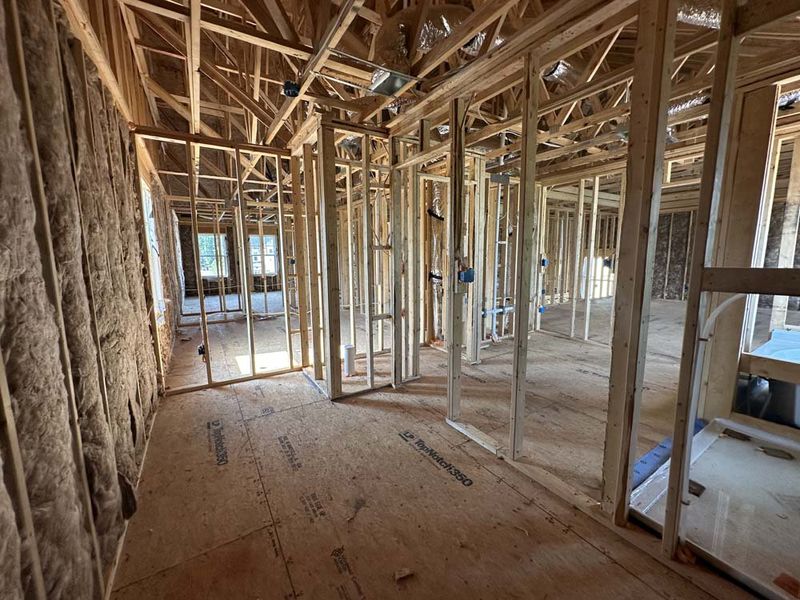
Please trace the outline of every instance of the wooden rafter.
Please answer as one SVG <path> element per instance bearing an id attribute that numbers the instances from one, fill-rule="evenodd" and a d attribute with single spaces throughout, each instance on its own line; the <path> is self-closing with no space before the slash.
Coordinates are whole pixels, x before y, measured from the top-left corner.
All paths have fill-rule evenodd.
<path id="1" fill-rule="evenodd" d="M 301 100 L 299 95 L 307 92 L 318 70 L 322 68 L 330 55 L 357 14 L 358 9 L 363 5 L 364 0 L 346 0 L 342 5 L 336 17 L 328 26 L 325 32 L 320 38 L 318 49 L 310 58 L 300 75 L 299 90 L 298 96 L 286 98 L 269 126 L 265 139 L 265 143 L 271 143 L 275 138 L 279 130 L 286 125 L 291 113 Z"/>

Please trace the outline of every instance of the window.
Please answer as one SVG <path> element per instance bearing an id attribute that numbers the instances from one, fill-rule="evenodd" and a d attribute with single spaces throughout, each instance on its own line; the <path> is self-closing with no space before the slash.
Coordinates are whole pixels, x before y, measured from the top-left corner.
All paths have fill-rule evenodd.
<path id="1" fill-rule="evenodd" d="M 150 190 L 145 181 L 141 179 L 141 185 L 143 212 L 145 217 L 146 236 L 148 245 L 148 251 L 150 266 L 152 293 L 157 323 L 162 325 L 165 321 L 165 299 L 164 299 L 160 252 L 159 250 L 154 209 Z"/>
<path id="2" fill-rule="evenodd" d="M 254 276 L 267 275 L 277 275 L 277 235 L 250 235 L 249 237 L 251 260 L 252 258 L 252 273 Z M 262 272 L 262 253 L 264 261 L 264 269 Z M 262 240 L 263 242 L 263 252 L 262 249 Z"/>
<path id="3" fill-rule="evenodd" d="M 228 277 L 228 259 L 227 238 L 224 234 L 200 233 L 198 236 L 199 256 L 200 268 L 202 277 Z M 219 248 L 220 260 L 217 260 L 217 252 Z"/>

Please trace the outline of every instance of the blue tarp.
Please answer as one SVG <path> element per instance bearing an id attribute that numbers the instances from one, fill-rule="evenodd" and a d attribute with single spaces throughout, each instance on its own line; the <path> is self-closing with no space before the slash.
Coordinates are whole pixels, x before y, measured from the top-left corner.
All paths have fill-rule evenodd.
<path id="1" fill-rule="evenodd" d="M 636 488 L 643 483 L 671 457 L 672 438 L 668 437 L 651 450 L 641 457 L 634 465 L 632 489 Z M 706 421 L 699 418 L 695 420 L 693 436 L 698 433 L 706 426 Z"/>
<path id="2" fill-rule="evenodd" d="M 772 330 L 770 340 L 752 352 L 753 355 L 772 358 L 791 362 L 800 363 L 800 331 L 794 331 Z"/>

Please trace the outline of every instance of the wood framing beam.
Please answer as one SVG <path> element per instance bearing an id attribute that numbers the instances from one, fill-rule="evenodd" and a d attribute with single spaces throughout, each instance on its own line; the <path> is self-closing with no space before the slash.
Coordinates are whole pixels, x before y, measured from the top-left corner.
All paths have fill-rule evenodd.
<path id="1" fill-rule="evenodd" d="M 629 19 L 626 12 L 636 0 L 612 0 L 605 2 L 597 0 L 563 0 L 544 12 L 535 22 L 507 40 L 503 45 L 491 50 L 448 79 L 414 106 L 388 123 L 389 127 L 400 132 L 410 129 L 423 116 L 432 118 L 435 111 L 443 108 L 445 102 L 457 95 L 467 93 L 476 89 L 491 89 L 496 92 L 496 83 L 506 77 L 510 78 L 509 87 L 519 82 L 518 60 L 521 52 L 533 49 L 553 54 L 552 62 L 575 51 L 609 34 L 621 26 L 617 17 L 622 13 Z M 587 39 L 583 34 L 591 34 Z"/>
<path id="2" fill-rule="evenodd" d="M 316 181 L 312 146 L 305 143 L 302 147 L 305 201 L 306 245 L 305 249 L 308 262 L 306 275 L 309 294 L 310 321 L 311 335 L 313 346 L 313 373 L 316 380 L 323 380 L 322 359 L 323 348 L 322 331 L 320 325 L 320 300 L 319 279 L 320 273 L 317 238 L 318 234 L 317 217 L 317 191 L 318 185 Z"/>
<path id="3" fill-rule="evenodd" d="M 195 135 L 185 132 L 173 131 L 141 125 L 133 125 L 133 132 L 142 138 L 169 143 L 179 143 L 190 142 L 205 147 L 226 150 L 232 150 L 237 148 L 241 151 L 276 156 L 289 157 L 291 152 L 283 148 L 273 146 L 255 145 L 244 142 L 239 142 L 224 138 L 204 135 Z"/>
<path id="4" fill-rule="evenodd" d="M 201 21 L 202 28 L 243 42 L 262 47 L 285 56 L 302 60 L 310 60 L 315 54 L 315 50 L 311 47 L 298 44 L 266 34 L 250 26 L 237 23 L 231 20 L 220 19 L 209 15 L 204 17 Z M 320 69 L 324 72 L 338 75 L 343 74 L 364 83 L 370 82 L 371 70 L 330 58 L 326 62 L 326 66 Z"/>
<path id="5" fill-rule="evenodd" d="M 267 34 L 277 34 L 286 40 L 295 44 L 299 44 L 299 38 L 279 0 L 241 0 L 242 4 L 253 19 Z"/>
<path id="6" fill-rule="evenodd" d="M 408 375 L 413 378 L 419 376 L 419 367 L 422 320 L 424 309 L 421 303 L 421 293 L 425 286 L 427 280 L 426 273 L 421 262 L 422 257 L 424 210 L 422 203 L 421 184 L 418 168 L 412 167 L 409 171 L 409 192 L 408 221 L 409 267 L 408 272 L 410 325 L 410 335 L 408 343 L 410 347 L 410 363 L 408 367 Z"/>
<path id="7" fill-rule="evenodd" d="M 735 35 L 742 36 L 755 30 L 781 20 L 800 13 L 800 0 L 765 0 L 755 1 L 751 0 L 737 8 Z"/>
<path id="8" fill-rule="evenodd" d="M 195 278 L 197 285 L 198 297 L 200 306 L 201 326 L 204 348 L 210 353 L 209 339 L 208 334 L 203 284 L 199 260 L 199 243 L 198 239 L 199 229 L 195 180 L 196 174 L 193 169 L 188 169 L 188 188 L 192 233 L 192 238 Z M 187 140 L 184 144 L 186 164 L 191 166 L 193 154 L 192 143 Z M 206 377 L 208 386 L 212 383 L 213 379 L 210 360 L 210 355 L 205 362 Z"/>
<path id="9" fill-rule="evenodd" d="M 374 297 L 373 292 L 374 267 L 373 232 L 373 216 L 371 194 L 371 178 L 370 167 L 371 145 L 369 136 L 363 136 L 361 141 L 362 157 L 362 167 L 361 171 L 362 183 L 361 189 L 362 199 L 362 251 L 364 263 L 363 279 L 362 284 L 364 288 L 365 308 L 364 313 L 365 317 L 366 343 L 365 349 L 367 384 L 369 388 L 374 387 L 373 328 Z"/>
<path id="10" fill-rule="evenodd" d="M 401 385 L 403 377 L 403 336 L 402 323 L 403 319 L 402 286 L 403 251 L 402 244 L 403 231 L 402 222 L 403 196 L 403 171 L 394 167 L 390 172 L 390 190 L 389 199 L 390 221 L 391 251 L 390 257 L 391 271 L 391 282 L 392 342 L 391 352 L 392 360 L 392 384 L 395 388 Z M 400 140 L 392 136 L 389 140 L 390 154 L 390 163 L 393 167 L 400 161 Z"/>
<path id="11" fill-rule="evenodd" d="M 254 50 L 253 80 L 252 95 L 254 102 L 260 101 L 261 89 L 262 56 L 263 50 L 257 46 Z M 258 120 L 254 115 L 250 115 L 250 127 L 248 139 L 252 143 L 257 143 L 258 139 Z"/>
<path id="12" fill-rule="evenodd" d="M 770 295 L 800 296 L 800 270 L 793 267 L 765 268 L 737 267 L 706 267 L 703 271 L 701 283 L 701 290 L 709 292 L 740 293 Z"/>
<path id="13" fill-rule="evenodd" d="M 420 284 L 423 291 L 424 321 L 422 325 L 424 342 L 429 343 L 435 339 L 434 322 L 434 311 L 433 300 L 434 296 L 433 283 L 430 277 L 432 270 L 432 246 L 431 242 L 432 232 L 431 216 L 426 213 L 428 202 L 431 192 L 426 182 L 421 178 L 421 174 L 417 170 L 418 184 L 421 188 L 421 201 L 420 212 L 424 215 L 423 236 L 425 241 L 423 258 L 424 262 Z M 418 134 L 419 152 L 425 152 L 430 146 L 430 122 L 423 118 L 418 125 Z"/>
<path id="14" fill-rule="evenodd" d="M 577 305 L 581 287 L 581 276 L 583 243 L 585 188 L 585 180 L 581 177 L 578 187 L 578 196 L 575 208 L 574 219 L 574 226 L 575 230 L 573 236 L 574 242 L 573 253 L 574 251 L 573 262 L 571 297 L 571 308 L 570 337 L 575 338 Z"/>
<path id="15" fill-rule="evenodd" d="M 375 10 L 363 6 L 358 9 L 358 15 L 367 21 L 379 27 L 383 24 L 383 18 L 381 14 Z M 345 1 L 343 0 L 331 0 L 334 5 L 339 6 Z M 269 2 L 278 3 L 280 2 L 277 0 L 265 0 Z"/>
<path id="16" fill-rule="evenodd" d="M 317 72 L 324 66 L 331 53 L 344 35 L 347 29 L 357 15 L 359 9 L 363 4 L 365 0 L 345 0 L 341 6 L 335 19 L 329 23 L 320 40 L 320 44 L 317 50 L 309 59 L 300 76 L 299 95 L 306 94 Z M 285 125 L 294 109 L 301 100 L 299 96 L 285 98 L 274 119 L 269 125 L 265 139 L 265 143 L 271 143 L 281 128 Z"/>
<path id="17" fill-rule="evenodd" d="M 247 327 L 250 376 L 256 376 L 254 318 L 252 306 L 253 280 L 251 250 L 249 242 L 249 232 L 246 218 L 248 210 L 247 201 L 244 194 L 241 170 L 239 166 L 241 162 L 240 150 L 236 147 L 235 151 L 236 191 L 236 199 L 238 206 L 238 214 L 240 233 L 239 238 L 239 258 L 243 263 L 240 268 L 241 276 L 240 286 L 246 316 Z M 200 278 L 198 287 L 202 289 L 202 282 Z"/>
<path id="18" fill-rule="evenodd" d="M 9 474 L 3 479 L 13 506 L 20 542 L 20 550 L 25 559 L 21 563 L 25 565 L 21 570 L 21 577 L 30 579 L 27 592 L 34 600 L 47 600 L 42 571 L 41 560 L 34 531 L 33 516 L 30 503 L 19 441 L 5 369 L 5 361 L 0 359 L 0 442 L 5 451 L 3 470 Z"/>
<path id="19" fill-rule="evenodd" d="M 778 86 L 768 85 L 744 93 L 736 114 L 734 140 L 730 145 L 726 165 L 726 176 L 717 234 L 714 267 L 749 267 L 759 262 L 759 246 L 763 216 L 770 213 L 772 197 L 768 193 L 769 172 L 773 146 Z M 726 311 L 717 318 L 713 339 L 706 345 L 704 379 L 700 401 L 702 418 L 710 419 L 717 416 L 727 417 L 730 413 L 736 382 L 735 364 L 740 353 L 745 307 L 742 302 Z M 719 305 L 725 298 L 720 296 L 711 299 L 711 309 Z M 756 309 L 753 297 L 751 309 Z"/>
<path id="20" fill-rule="evenodd" d="M 430 51 L 413 62 L 411 73 L 415 77 L 399 89 L 392 97 L 378 98 L 361 114 L 361 120 L 367 120 L 373 118 L 384 108 L 394 101 L 395 97 L 399 97 L 416 86 L 419 79 L 429 74 L 476 35 L 487 28 L 491 23 L 503 17 L 519 0 L 501 0 L 485 3 L 457 26 L 453 30 L 451 34 L 439 41 Z M 429 2 L 422 5 L 420 19 L 424 18 L 424 14 L 431 2 Z M 416 48 L 416 34 L 412 39 L 412 48 Z"/>
<path id="21" fill-rule="evenodd" d="M 189 78 L 189 93 L 191 117 L 190 122 L 190 132 L 194 134 L 200 133 L 200 69 L 201 47 L 200 17 L 201 7 L 200 0 L 190 0 L 190 19 L 188 31 L 188 45 L 187 66 Z M 195 155 L 195 165 L 197 161 L 197 155 Z"/>
<path id="22" fill-rule="evenodd" d="M 147 88 L 146 83 L 146 79 L 149 75 L 149 68 L 144 48 L 136 43 L 140 36 L 138 27 L 138 23 L 130 10 L 121 5 L 121 15 L 133 54 L 136 67 L 151 113 L 154 124 L 158 125 L 160 120 L 157 106 L 154 98 Z"/>
<path id="23" fill-rule="evenodd" d="M 243 107 L 247 109 L 261 121 L 265 126 L 269 126 L 273 119 L 271 115 L 243 89 L 232 81 L 210 61 L 200 56 L 199 70 Z M 137 10 L 139 17 L 156 33 L 175 50 L 183 56 L 188 56 L 186 45 L 180 35 L 173 30 L 162 18 L 157 15 Z"/>
<path id="24" fill-rule="evenodd" d="M 595 52 L 588 64 L 581 75 L 579 84 L 591 82 L 596 76 L 609 53 L 624 28 L 624 26 L 614 31 Z M 560 114 L 556 116 L 555 121 L 560 126 L 564 125 L 577 104 L 577 101 L 562 109 Z"/>
<path id="25" fill-rule="evenodd" d="M 472 40 L 476 35 L 484 30 L 493 22 L 502 16 L 520 0 L 500 0 L 483 4 L 479 9 L 471 13 L 467 18 L 454 28 L 448 36 L 440 40 L 425 54 L 413 64 L 411 72 L 415 77 L 423 77 L 427 75 L 458 50 Z"/>
<path id="26" fill-rule="evenodd" d="M 586 98 L 612 87 L 631 81 L 635 74 L 635 67 L 620 67 L 615 70 L 594 81 L 590 80 L 583 84 L 579 85 L 562 95 L 543 103 L 541 112 L 550 112 L 561 108 L 581 99 Z M 713 47 L 716 42 L 716 32 L 710 32 L 699 36 L 685 43 L 676 50 L 672 60 L 678 60 L 695 53 Z M 688 84 L 686 93 L 693 93 L 695 84 Z M 670 93 L 674 97 L 676 93 L 681 93 L 681 88 L 677 87 Z"/>
<path id="27" fill-rule="evenodd" d="M 467 359 L 474 364 L 480 362 L 480 350 L 484 329 L 483 325 L 485 262 L 486 249 L 485 245 L 486 237 L 486 207 L 488 192 L 488 181 L 485 168 L 486 160 L 482 157 L 475 157 L 473 162 L 475 178 L 475 205 L 472 211 L 474 215 L 474 225 L 470 234 L 473 240 L 472 261 L 475 272 L 475 279 L 471 287 L 470 326 L 470 335 L 467 347 Z"/>
<path id="28" fill-rule="evenodd" d="M 322 119 L 317 137 L 318 141 L 317 187 L 319 192 L 319 212 L 322 283 L 323 317 L 324 327 L 323 331 L 325 359 L 325 379 L 328 398 L 333 400 L 342 394 L 342 375 L 340 351 L 341 334 L 340 329 L 340 314 L 341 308 L 339 274 L 339 260 L 337 226 L 337 198 L 335 185 L 336 169 L 335 161 L 336 155 L 333 127 Z"/>
<path id="29" fill-rule="evenodd" d="M 307 254 L 305 249 L 306 231 L 307 224 L 303 214 L 303 199 L 301 187 L 301 166 L 299 157 L 292 156 L 290 160 L 291 184 L 292 190 L 293 238 L 295 265 L 295 284 L 297 288 L 299 333 L 301 353 L 301 364 L 304 368 L 309 365 L 308 320 L 308 283 L 307 276 L 310 266 L 307 262 Z"/>
<path id="30" fill-rule="evenodd" d="M 465 135 L 468 98 L 458 97 L 451 101 L 450 118 L 450 179 L 449 183 L 450 201 L 447 213 L 446 261 L 450 264 L 445 270 L 446 274 L 445 304 L 447 317 L 445 338 L 448 353 L 447 392 L 447 418 L 452 421 L 459 421 L 461 409 L 461 358 L 463 347 L 463 331 L 465 284 L 459 281 L 459 274 L 464 266 L 463 257 L 465 190 Z"/>
<path id="31" fill-rule="evenodd" d="M 581 99 L 590 97 L 606 89 L 629 83 L 633 75 L 633 67 L 621 67 L 591 82 L 577 86 L 563 95 L 542 101 L 539 111 L 542 114 L 553 112 Z M 608 120 L 628 115 L 629 104 L 621 104 L 570 122 L 562 127 L 553 127 L 546 136 L 541 132 L 540 143 Z M 482 79 L 487 86 L 487 91 L 478 93 L 473 104 L 478 106 L 490 98 L 519 83 L 521 79 L 518 70 L 513 70 L 510 75 L 497 84 L 492 76 Z M 711 48 L 716 42 L 716 32 L 709 32 L 686 42 L 676 49 L 675 60 L 680 60 L 693 54 Z M 677 86 L 672 92 L 673 98 L 699 91 L 710 85 L 710 78 L 701 78 Z M 483 129 L 469 135 L 467 145 L 472 145 L 505 129 L 499 123 L 490 125 Z M 617 24 L 631 22 L 628 12 L 636 7 L 632 6 L 616 15 L 616 20 L 609 24 Z M 429 115 L 433 124 L 444 121 L 440 107 L 433 106 Z M 521 117 L 517 115 L 509 118 L 507 122 L 509 129 L 516 130 L 519 126 Z M 701 118 L 704 114 L 693 114 L 693 118 Z M 405 126 L 400 125 L 401 132 L 405 130 Z M 702 112 L 702 107 L 698 107 L 698 112 Z"/>
<path id="32" fill-rule="evenodd" d="M 602 500 L 604 510 L 613 513 L 615 524 L 623 526 L 627 521 L 632 468 L 635 455 L 646 351 L 653 263 L 659 212 L 666 136 L 667 108 L 671 79 L 678 0 L 654 0 L 639 3 L 639 26 L 635 51 L 627 166 L 626 199 L 614 311 L 615 315 L 609 390 L 609 403 L 604 462 Z"/>
<path id="33" fill-rule="evenodd" d="M 723 0 L 721 22 L 717 49 L 711 100 L 705 145 L 704 164 L 694 236 L 689 285 L 676 404 L 673 445 L 662 544 L 662 552 L 672 558 L 678 547 L 683 497 L 689 468 L 693 430 L 691 421 L 697 410 L 699 387 L 705 347 L 699 341 L 698 337 L 708 309 L 709 297 L 701 290 L 704 267 L 711 263 L 714 252 L 717 217 L 721 200 L 735 96 L 734 92 L 739 48 L 739 42 L 734 36 L 736 1 Z"/>
<path id="34" fill-rule="evenodd" d="M 348 316 L 349 342 L 353 347 L 353 352 L 357 354 L 358 350 L 357 340 L 356 319 L 355 280 L 355 273 L 357 257 L 356 250 L 356 238 L 353 191 L 353 168 L 348 164 L 345 168 L 346 176 L 346 228 L 344 232 L 347 256 L 347 278 Z"/>
<path id="35" fill-rule="evenodd" d="M 99 77 L 111 95 L 112 99 L 122 115 L 131 123 L 136 120 L 122 87 L 116 77 L 101 43 L 92 25 L 91 20 L 82 3 L 78 0 L 63 0 L 61 4 L 64 10 L 72 32 L 81 40 L 82 49 L 97 68 Z M 138 155 L 150 175 L 160 181 L 155 164 L 146 145 L 140 143 Z"/>
<path id="36" fill-rule="evenodd" d="M 191 125 L 192 115 L 178 99 L 166 90 L 151 78 L 146 78 L 146 84 L 151 92 Z M 199 131 L 195 132 L 201 135 L 220 140 L 224 139 L 214 129 L 200 120 L 198 124 Z M 254 169 L 255 161 L 241 155 L 242 164 L 246 169 L 250 169 L 261 179 L 265 181 L 268 179 L 261 171 Z M 197 170 L 199 173 L 199 164 L 195 162 Z M 198 154 L 195 152 L 195 161 Z"/>
<path id="37" fill-rule="evenodd" d="M 800 384 L 800 364 L 788 361 L 745 353 L 743 353 L 740 358 L 738 369 L 741 372 L 748 373 L 752 375 L 791 383 Z"/>
<path id="38" fill-rule="evenodd" d="M 269 30 L 261 31 L 251 26 L 232 19 L 223 19 L 209 13 L 203 13 L 199 23 L 200 27 L 227 37 L 248 43 L 300 60 L 307 60 L 313 55 L 313 49 L 298 42 L 283 34 L 283 38 L 275 35 Z M 191 12 L 189 8 L 176 3 L 163 0 L 120 0 L 130 7 L 184 23 L 188 23 L 191 18 Z M 259 19 L 253 19 L 257 24 L 261 25 L 260 17 L 271 18 L 276 12 L 265 11 L 259 14 Z M 257 3 L 261 0 L 248 0 L 248 4 Z M 268 2 L 277 2 L 277 0 L 264 0 Z"/>
<path id="39" fill-rule="evenodd" d="M 115 75 L 101 42 L 92 26 L 91 19 L 80 0 L 64 0 L 60 3 L 64 9 L 72 31 L 81 41 L 84 51 L 97 68 L 99 76 L 108 90 L 123 116 L 130 121 L 135 120 L 126 96 Z"/>
<path id="40" fill-rule="evenodd" d="M 597 174 L 593 179 L 592 200 L 589 225 L 587 253 L 584 320 L 584 340 L 588 340 L 590 332 L 591 302 L 594 296 L 595 254 L 595 247 L 597 227 L 600 179 Z"/>
<path id="41" fill-rule="evenodd" d="M 277 156 L 276 163 L 277 196 L 278 212 L 277 216 L 278 224 L 278 246 L 279 250 L 281 290 L 283 305 L 285 336 L 287 352 L 289 356 L 289 367 L 294 369 L 295 363 L 292 339 L 292 326 L 289 285 L 288 235 L 286 231 L 288 220 L 285 213 L 283 174 L 283 169 L 280 163 L 281 159 Z M 267 297 L 267 287 L 265 279 L 263 283 L 265 307 L 265 312 L 269 312 Z M 261 262 L 262 268 L 262 275 L 266 275 L 266 261 L 262 254 Z M 263 223 L 262 209 L 259 207 L 259 228 Z M 264 239 L 261 231 L 259 240 L 263 254 Z"/>
<path id="42" fill-rule="evenodd" d="M 512 393 L 511 397 L 509 445 L 512 461 L 522 457 L 524 440 L 524 419 L 525 415 L 528 338 L 532 294 L 540 288 L 538 281 L 533 281 L 532 272 L 534 260 L 534 240 L 538 239 L 539 227 L 537 215 L 536 162 L 537 143 L 535 134 L 539 117 L 538 104 L 540 69 L 537 58 L 532 54 L 526 54 L 524 61 L 522 159 L 516 241 L 517 279 L 514 303 L 514 349 L 512 361 Z"/>

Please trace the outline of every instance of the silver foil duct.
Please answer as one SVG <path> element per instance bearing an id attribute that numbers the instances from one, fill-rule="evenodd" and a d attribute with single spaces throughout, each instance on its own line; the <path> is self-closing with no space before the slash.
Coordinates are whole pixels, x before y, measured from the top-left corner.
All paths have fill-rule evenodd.
<path id="1" fill-rule="evenodd" d="M 567 75 L 572 69 L 571 65 L 566 60 L 560 60 L 555 63 L 552 66 L 549 70 L 542 75 L 542 79 L 546 81 L 553 82 L 565 83 L 565 79 Z"/>
<path id="2" fill-rule="evenodd" d="M 341 145 L 348 150 L 349 150 L 352 155 L 357 158 L 361 158 L 361 141 L 359 137 L 355 136 L 347 136 L 341 141 Z"/>
<path id="3" fill-rule="evenodd" d="M 672 126 L 667 126 L 666 131 L 666 143 L 671 144 L 676 143 L 679 141 L 676 135 L 676 129 Z"/>
<path id="4" fill-rule="evenodd" d="M 420 6 L 409 7 L 398 12 L 384 22 L 375 39 L 374 50 L 374 61 L 386 68 L 374 70 L 370 88 L 378 88 L 390 74 L 388 69 L 400 74 L 411 72 L 412 61 L 428 52 L 441 40 L 450 36 L 456 27 L 469 17 L 473 11 L 467 7 L 448 4 L 430 6 L 423 21 L 419 26 L 419 34 L 415 36 L 414 32 L 420 17 Z M 476 56 L 485 40 L 487 31 L 480 31 L 461 47 L 460 51 L 470 56 Z M 494 41 L 495 46 L 501 44 L 515 28 L 506 24 Z"/>
<path id="5" fill-rule="evenodd" d="M 466 19 L 473 12 L 463 6 L 444 5 L 435 10 L 429 10 L 429 16 L 422 24 L 420 28 L 418 50 L 423 53 L 429 52 L 439 41 L 448 37 L 452 34 L 453 29 Z M 479 32 L 461 48 L 469 55 L 477 55 L 486 36 L 486 32 Z"/>
<path id="6" fill-rule="evenodd" d="M 433 182 L 431 200 L 429 211 L 431 239 L 431 262 L 429 278 L 434 291 L 434 315 L 435 337 L 443 339 L 443 317 L 442 313 L 443 305 L 443 258 L 444 250 L 443 245 L 445 237 L 445 226 L 443 208 L 442 190 L 443 186 L 438 182 Z"/>
<path id="7" fill-rule="evenodd" d="M 713 0 L 692 0 L 683 2 L 679 5 L 677 20 L 681 22 L 711 29 L 719 29 L 721 16 L 718 3 Z"/>
<path id="8" fill-rule="evenodd" d="M 778 101 L 778 108 L 784 110 L 785 110 L 791 107 L 800 100 L 800 88 L 780 95 Z"/>
<path id="9" fill-rule="evenodd" d="M 684 111 L 707 103 L 709 100 L 708 94 L 699 94 L 675 102 L 670 105 L 667 112 L 669 116 L 674 116 Z"/>

